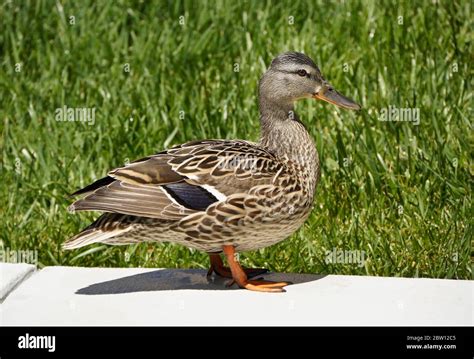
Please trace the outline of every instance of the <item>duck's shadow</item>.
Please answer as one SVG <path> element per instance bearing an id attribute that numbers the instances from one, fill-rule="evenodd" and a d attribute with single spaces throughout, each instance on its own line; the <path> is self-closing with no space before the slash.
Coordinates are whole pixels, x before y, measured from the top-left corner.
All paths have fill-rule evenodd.
<path id="1" fill-rule="evenodd" d="M 76 291 L 76 294 L 87 295 L 93 295 L 114 294 L 150 291 L 177 290 L 185 289 L 200 290 L 226 290 L 239 289 L 235 284 L 231 287 L 226 286 L 230 279 L 220 277 L 213 275 L 207 278 L 205 270 L 188 269 L 184 270 L 178 269 L 163 269 L 129 276 L 108 281 L 92 284 Z M 269 280 L 291 282 L 294 284 L 304 283 L 321 279 L 325 275 L 282 273 L 267 273 L 259 277 Z"/>

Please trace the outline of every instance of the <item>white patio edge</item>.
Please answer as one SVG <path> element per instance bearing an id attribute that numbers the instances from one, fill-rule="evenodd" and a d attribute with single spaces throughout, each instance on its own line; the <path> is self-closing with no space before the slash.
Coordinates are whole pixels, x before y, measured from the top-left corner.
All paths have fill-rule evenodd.
<path id="1" fill-rule="evenodd" d="M 36 268 L 34 265 L 23 263 L 14 264 L 12 263 L 0 263 L 0 303 L 6 298 L 11 291 L 30 275 L 34 272 Z"/>
<path id="2" fill-rule="evenodd" d="M 294 281 L 293 285 L 286 287 L 287 293 L 259 293 L 225 287 L 226 280 L 213 277 L 209 282 L 203 270 L 168 270 L 136 268 L 105 268 L 47 267 L 31 274 L 34 268 L 17 265 L 0 263 L 0 293 L 9 293 L 0 306 L 0 326 L 91 325 L 258 325 L 363 326 L 367 325 L 398 326 L 473 326 L 473 282 L 464 280 L 421 279 L 329 275 L 325 276 L 285 274 L 267 274 L 266 279 Z"/>

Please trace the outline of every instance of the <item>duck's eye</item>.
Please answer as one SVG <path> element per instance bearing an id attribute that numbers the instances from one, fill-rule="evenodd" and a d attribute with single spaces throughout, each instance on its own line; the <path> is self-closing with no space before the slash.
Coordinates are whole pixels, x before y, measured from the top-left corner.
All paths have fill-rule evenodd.
<path id="1" fill-rule="evenodd" d="M 299 69 L 301 70 L 297 70 L 299 71 L 297 72 L 299 76 L 304 77 L 308 75 L 308 73 L 303 69 Z"/>

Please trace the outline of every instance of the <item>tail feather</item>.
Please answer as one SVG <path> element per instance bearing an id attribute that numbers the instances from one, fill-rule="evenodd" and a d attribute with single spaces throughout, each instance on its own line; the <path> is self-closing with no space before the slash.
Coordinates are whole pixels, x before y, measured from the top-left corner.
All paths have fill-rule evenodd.
<path id="1" fill-rule="evenodd" d="M 75 249 L 91 244 L 105 241 L 111 238 L 122 234 L 132 229 L 132 227 L 128 227 L 128 228 L 109 231 L 104 231 L 100 229 L 87 229 L 73 237 L 67 241 L 63 245 L 63 249 L 68 250 Z"/>
<path id="2" fill-rule="evenodd" d="M 105 241 L 111 238 L 125 233 L 133 229 L 133 227 L 130 222 L 127 223 L 125 215 L 119 215 L 111 213 L 106 213 L 101 216 L 93 223 L 78 234 L 63 243 L 63 249 L 68 250 L 79 248 L 91 244 Z"/>

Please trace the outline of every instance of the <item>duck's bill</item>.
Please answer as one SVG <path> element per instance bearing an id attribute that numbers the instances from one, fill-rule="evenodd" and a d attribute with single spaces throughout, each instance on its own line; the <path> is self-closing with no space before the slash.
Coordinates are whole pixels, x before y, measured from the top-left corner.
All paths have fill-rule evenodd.
<path id="1" fill-rule="evenodd" d="M 335 90 L 331 87 L 326 88 L 322 88 L 320 92 L 313 95 L 313 98 L 319 99 L 333 104 L 340 107 L 348 109 L 356 110 L 360 110 L 362 107 L 352 100 L 346 97 Z"/>

